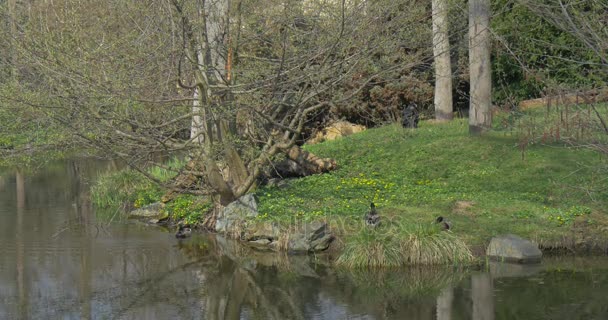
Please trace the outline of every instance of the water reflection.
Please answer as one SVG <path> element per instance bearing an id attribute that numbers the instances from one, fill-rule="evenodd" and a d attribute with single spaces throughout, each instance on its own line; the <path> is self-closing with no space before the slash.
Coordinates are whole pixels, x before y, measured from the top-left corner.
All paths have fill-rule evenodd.
<path id="1" fill-rule="evenodd" d="M 109 223 L 96 217 L 90 202 L 88 183 L 96 173 L 107 169 L 107 164 L 84 161 L 71 161 L 55 164 L 37 175 L 14 169 L 0 176 L 0 263 L 0 319 L 414 319 L 418 320 L 501 319 L 608 319 L 608 308 L 604 302 L 608 289 L 608 261 L 604 259 L 564 259 L 533 266 L 491 264 L 482 271 L 468 271 L 449 268 L 416 268 L 401 270 L 347 270 L 331 267 L 326 256 L 309 257 L 262 253 L 220 237 L 197 235 L 185 241 L 178 241 L 168 232 L 132 224 Z"/>

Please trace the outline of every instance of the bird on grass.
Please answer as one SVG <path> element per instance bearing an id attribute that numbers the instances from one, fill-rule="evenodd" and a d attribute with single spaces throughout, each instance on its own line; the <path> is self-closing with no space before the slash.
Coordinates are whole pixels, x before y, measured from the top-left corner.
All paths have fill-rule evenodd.
<path id="1" fill-rule="evenodd" d="M 450 221 L 441 216 L 439 216 L 438 218 L 437 216 L 435 223 L 439 225 L 440 225 L 441 229 L 445 231 L 447 231 L 451 229 L 452 225 Z"/>
<path id="2" fill-rule="evenodd" d="M 373 227 L 377 226 L 380 222 L 380 216 L 379 216 L 374 203 L 372 202 L 370 205 L 370 209 L 366 215 L 365 216 L 365 221 L 366 225 Z"/>
<path id="3" fill-rule="evenodd" d="M 177 232 L 175 235 L 175 237 L 179 239 L 183 239 L 188 237 L 191 235 L 192 231 L 191 227 L 188 225 L 182 225 L 180 224 Z"/>

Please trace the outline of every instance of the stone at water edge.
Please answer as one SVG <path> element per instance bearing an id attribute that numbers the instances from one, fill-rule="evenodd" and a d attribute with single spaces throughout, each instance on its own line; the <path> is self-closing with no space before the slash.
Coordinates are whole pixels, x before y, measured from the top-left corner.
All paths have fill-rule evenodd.
<path id="1" fill-rule="evenodd" d="M 256 240 L 248 241 L 247 244 L 253 247 L 258 248 L 269 250 L 270 250 L 269 246 L 268 246 L 272 241 L 268 239 L 260 239 Z"/>
<path id="2" fill-rule="evenodd" d="M 508 234 L 495 237 L 493 237 L 486 251 L 486 255 L 490 258 L 495 260 L 507 262 L 526 263 L 540 263 L 543 254 L 535 243 L 512 234 Z"/>
<path id="3" fill-rule="evenodd" d="M 301 226 L 295 231 L 289 235 L 288 248 L 289 251 L 298 253 L 315 252 L 326 250 L 334 237 L 328 232 L 326 223 L 317 221 L 318 222 L 306 223 Z"/>
<path id="4" fill-rule="evenodd" d="M 233 229 L 238 223 L 242 223 L 247 218 L 255 217 L 258 215 L 257 206 L 257 202 L 253 194 L 248 194 L 241 197 L 219 211 L 215 226 L 215 231 L 221 233 L 226 233 Z"/>
<path id="5" fill-rule="evenodd" d="M 278 226 L 274 223 L 270 222 L 260 222 L 248 224 L 243 236 L 246 241 L 253 241 L 261 239 L 268 239 L 272 241 L 277 240 L 279 236 L 280 231 Z"/>
<path id="6" fill-rule="evenodd" d="M 162 211 L 164 205 L 161 203 L 152 203 L 154 204 L 147 205 L 129 212 L 128 217 L 132 219 L 140 219 L 148 221 L 153 220 L 157 220 L 157 221 L 161 220 L 168 215 Z"/>

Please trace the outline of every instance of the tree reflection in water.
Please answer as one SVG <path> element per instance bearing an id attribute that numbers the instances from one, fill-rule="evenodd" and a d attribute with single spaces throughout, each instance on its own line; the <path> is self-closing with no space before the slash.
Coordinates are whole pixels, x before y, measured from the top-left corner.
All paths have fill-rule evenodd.
<path id="1" fill-rule="evenodd" d="M 206 238 L 201 241 L 191 241 L 178 245 L 181 251 L 193 258 L 200 257 L 207 261 L 216 261 L 216 263 L 203 265 L 197 273 L 197 278 L 202 289 L 201 295 L 204 319 L 240 319 L 244 318 L 259 319 L 335 319 L 353 317 L 376 319 L 402 319 L 403 314 L 415 319 L 433 319 L 436 311 L 435 298 L 443 288 L 452 286 L 466 277 L 466 273 L 448 268 L 413 268 L 405 270 L 350 270 L 330 268 L 324 256 L 318 257 L 296 256 L 262 253 L 218 236 Z"/>
<path id="2" fill-rule="evenodd" d="M 313 257 L 260 252 L 221 237 L 200 235 L 178 242 L 171 233 L 132 224 L 110 224 L 92 209 L 87 185 L 81 181 L 101 166 L 69 161 L 49 167 L 42 175 L 11 170 L 0 176 L 0 279 L 0 318 L 14 319 L 353 319 L 463 320 L 468 319 L 608 319 L 608 306 L 604 301 L 608 291 L 608 259 L 584 259 L 544 260 L 542 265 L 520 266 L 490 264 L 485 272 L 433 267 L 385 270 L 347 270 L 330 266 L 326 254 Z"/>

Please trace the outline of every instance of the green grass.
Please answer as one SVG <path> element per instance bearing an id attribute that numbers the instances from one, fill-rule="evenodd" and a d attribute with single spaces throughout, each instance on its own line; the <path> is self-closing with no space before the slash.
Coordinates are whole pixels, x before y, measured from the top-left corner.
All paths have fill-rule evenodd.
<path id="1" fill-rule="evenodd" d="M 558 246 L 570 244 L 582 231 L 585 241 L 605 241 L 608 221 L 605 211 L 608 195 L 605 185 L 606 159 L 592 150 L 570 147 L 560 141 L 531 141 L 522 148 L 522 130 L 493 131 L 482 137 L 469 137 L 466 119 L 443 124 L 434 124 L 423 122 L 418 130 L 406 130 L 396 125 L 385 126 L 333 141 L 306 147 L 310 151 L 321 157 L 330 157 L 337 160 L 339 169 L 327 174 L 311 176 L 291 181 L 287 187 L 258 189 L 260 218 L 286 224 L 298 220 L 326 219 L 344 243 L 348 251 L 350 242 L 360 242 L 358 231 L 371 201 L 375 202 L 383 219 L 401 225 L 428 225 L 439 215 L 448 217 L 453 223 L 453 235 L 471 246 L 484 245 L 495 235 L 509 232 L 533 239 L 546 246 Z M 386 261 L 395 260 L 395 253 L 381 242 L 367 249 L 379 251 Z"/>
<path id="2" fill-rule="evenodd" d="M 116 207 L 124 205 L 131 206 L 138 208 L 159 201 L 165 191 L 159 186 L 137 171 L 129 168 L 126 168 L 118 171 L 103 175 L 96 181 L 92 188 L 92 200 L 95 205 L 99 207 Z M 166 182 L 173 178 L 184 164 L 183 160 L 172 158 L 168 163 L 163 166 L 154 166 L 147 169 L 149 174 L 161 182 Z"/>
<path id="3" fill-rule="evenodd" d="M 152 203 L 159 202 L 166 191 L 160 186 L 147 178 L 140 172 L 128 168 L 102 176 L 96 181 L 92 189 L 92 201 L 97 207 L 101 208 L 100 212 L 112 212 L 121 207 L 125 209 L 139 208 Z M 194 224 L 202 219 L 204 215 L 211 207 L 211 203 L 208 199 L 185 194 L 176 196 L 171 202 L 167 203 L 164 209 L 171 218 L 176 221 L 182 221 L 188 224 Z M 165 182 L 175 177 L 178 169 L 184 166 L 185 161 L 174 158 L 163 166 L 155 166 L 148 168 L 148 173 L 161 182 Z"/>

